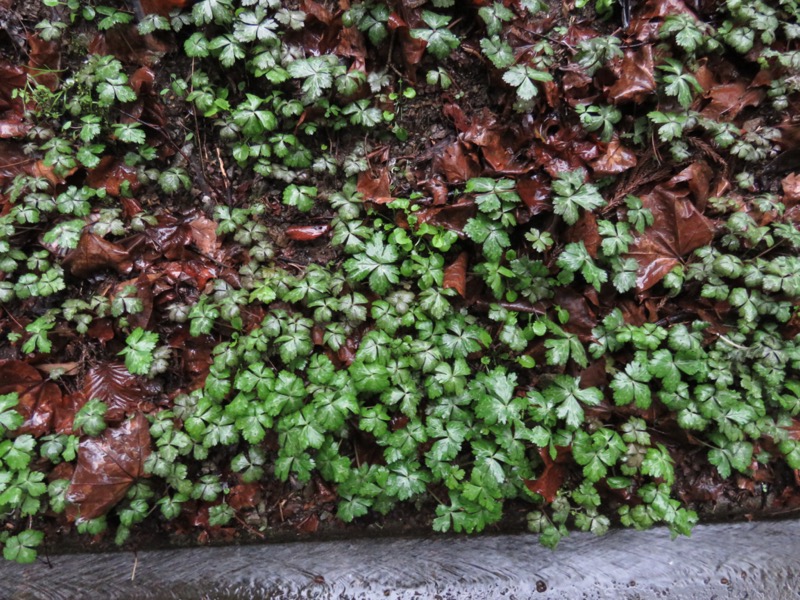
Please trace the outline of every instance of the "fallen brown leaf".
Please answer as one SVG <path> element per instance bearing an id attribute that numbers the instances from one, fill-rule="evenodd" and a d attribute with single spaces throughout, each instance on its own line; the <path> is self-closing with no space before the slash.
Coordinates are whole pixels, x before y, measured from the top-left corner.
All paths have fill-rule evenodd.
<path id="1" fill-rule="evenodd" d="M 150 453 L 150 441 L 149 424 L 143 413 L 138 413 L 118 427 L 106 430 L 98 437 L 86 437 L 79 443 L 77 465 L 66 494 L 67 502 L 67 516 L 70 521 L 86 521 L 102 516 L 124 497 L 129 487 L 138 479 L 144 475 L 144 463 Z"/>

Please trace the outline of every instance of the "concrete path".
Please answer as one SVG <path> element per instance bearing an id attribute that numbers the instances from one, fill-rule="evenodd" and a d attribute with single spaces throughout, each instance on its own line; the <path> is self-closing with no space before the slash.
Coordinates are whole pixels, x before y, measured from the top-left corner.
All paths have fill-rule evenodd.
<path id="1" fill-rule="evenodd" d="M 554 553 L 540 546 L 533 535 L 413 539 L 382 539 L 139 552 L 136 556 L 130 553 L 52 556 L 50 568 L 42 562 L 26 566 L 0 562 L 0 599 L 214 599 L 416 599 L 420 600 L 477 599 L 635 599 L 706 600 L 714 599 L 785 600 L 800 598 L 800 521 L 698 526 L 692 537 L 670 541 L 668 531 L 615 531 L 601 538 L 573 533 Z"/>

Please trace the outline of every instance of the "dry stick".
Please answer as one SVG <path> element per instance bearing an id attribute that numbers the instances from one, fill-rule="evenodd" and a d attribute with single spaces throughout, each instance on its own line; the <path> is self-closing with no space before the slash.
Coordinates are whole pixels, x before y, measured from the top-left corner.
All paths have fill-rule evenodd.
<path id="1" fill-rule="evenodd" d="M 138 564 L 138 554 L 134 549 L 134 562 L 130 579 L 131 583 L 132 582 L 134 581 Z"/>
<path id="2" fill-rule="evenodd" d="M 494 303 L 502 308 L 512 311 L 530 314 L 534 314 L 543 316 L 547 314 L 544 309 L 528 304 L 517 302 L 508 302 L 504 301 L 496 302 L 491 302 L 484 300 L 476 300 L 473 305 L 477 309 L 483 311 L 488 311 Z"/>
<path id="3" fill-rule="evenodd" d="M 721 340 L 725 343 L 735 348 L 747 351 L 751 349 L 750 347 L 743 346 L 736 343 L 731 340 L 722 334 L 716 333 L 715 335 Z"/>

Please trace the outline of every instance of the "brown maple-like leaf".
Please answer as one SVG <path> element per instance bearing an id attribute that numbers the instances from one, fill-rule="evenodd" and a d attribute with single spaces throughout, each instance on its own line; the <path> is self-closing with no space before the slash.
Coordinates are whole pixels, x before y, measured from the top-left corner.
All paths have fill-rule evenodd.
<path id="1" fill-rule="evenodd" d="M 704 182 L 697 169 L 689 167 L 664 184 L 656 186 L 650 193 L 642 196 L 643 205 L 653 213 L 654 223 L 631 244 L 630 256 L 636 258 L 639 265 L 637 277 L 637 291 L 642 292 L 657 284 L 669 271 L 680 263 L 683 257 L 712 241 L 714 233 L 713 223 L 701 214 L 689 196 L 694 193 L 696 202 L 705 201 L 703 190 L 708 191 L 708 179 Z"/>
<path id="2" fill-rule="evenodd" d="M 54 92 L 58 86 L 61 61 L 61 46 L 59 42 L 55 41 L 46 41 L 41 39 L 38 34 L 28 34 L 28 43 L 30 48 L 28 65 L 26 70 L 36 83 L 44 86 Z"/>
<path id="3" fill-rule="evenodd" d="M 435 156 L 433 161 L 434 169 L 443 174 L 448 182 L 453 183 L 465 183 L 468 179 L 479 176 L 481 169 L 478 159 L 470 152 L 466 152 L 462 143 L 457 141 L 445 147 L 443 151 Z"/>
<path id="4" fill-rule="evenodd" d="M 461 252 L 454 262 L 444 268 L 443 287 L 456 290 L 462 297 L 466 297 L 466 275 L 468 260 L 468 252 Z"/>
<path id="5" fill-rule="evenodd" d="M 127 415 L 142 407 L 145 402 L 145 393 L 141 386 L 138 378 L 130 373 L 122 363 L 112 362 L 105 362 L 92 367 L 85 375 L 81 392 L 85 401 L 96 399 L 105 403 L 108 408 L 106 418 L 110 421 L 120 421 Z"/>
<path id="6" fill-rule="evenodd" d="M 792 173 L 785 177 L 781 182 L 783 193 L 783 202 L 788 209 L 800 203 L 800 174 L 796 173 Z"/>
<path id="7" fill-rule="evenodd" d="M 207 255 L 212 255 L 218 246 L 216 231 L 217 229 L 217 223 L 203 216 L 199 216 L 188 223 L 189 228 L 192 241 L 197 248 L 201 252 Z"/>
<path id="8" fill-rule="evenodd" d="M 544 448 L 540 448 L 539 453 L 544 464 L 544 468 L 540 477 L 534 480 L 524 480 L 526 487 L 533 493 L 541 495 L 548 504 L 553 502 L 557 496 L 557 493 L 564 481 L 566 473 L 564 465 L 558 462 L 558 455 L 555 461 L 550 457 L 548 449 Z"/>
<path id="9" fill-rule="evenodd" d="M 15 434 L 27 433 L 37 437 L 49 433 L 52 427 L 53 417 L 56 408 L 62 401 L 61 389 L 54 383 L 50 381 L 43 381 L 41 374 L 32 366 L 22 361 L 10 360 L 0 364 L 0 395 L 15 393 L 19 394 L 19 401 L 16 409 L 22 416 L 24 420 L 22 426 L 16 430 Z"/>
<path id="10" fill-rule="evenodd" d="M 124 182 L 128 182 L 131 190 L 134 191 L 140 186 L 136 168 L 128 165 L 122 160 L 109 155 L 102 158 L 98 166 L 88 171 L 86 179 L 88 185 L 95 188 L 104 188 L 109 195 L 116 197 L 120 195 L 121 187 Z"/>
<path id="11" fill-rule="evenodd" d="M 468 220 L 476 215 L 477 211 L 476 207 L 473 201 L 462 197 L 456 204 L 426 208 L 419 211 L 415 214 L 418 218 L 418 223 L 428 223 L 432 225 L 440 226 L 461 233 Z"/>
<path id="12" fill-rule="evenodd" d="M 85 278 L 94 273 L 111 267 L 119 273 L 128 273 L 132 267 L 132 263 L 129 259 L 129 252 L 118 244 L 108 241 L 93 233 L 85 231 L 82 235 L 76 248 L 65 257 L 63 264 L 74 277 Z"/>
<path id="13" fill-rule="evenodd" d="M 635 153 L 621 145 L 617 137 L 616 137 L 607 144 L 604 154 L 590 164 L 595 174 L 602 176 L 615 175 L 623 172 L 636 166 L 638 161 Z"/>
<path id="14" fill-rule="evenodd" d="M 84 521 L 100 517 L 121 500 L 129 488 L 136 480 L 144 475 L 144 464 L 151 451 L 150 442 L 149 424 L 143 413 L 138 413 L 118 427 L 107 429 L 98 437 L 86 437 L 79 443 L 77 465 L 66 493 L 67 503 L 67 517 L 72 521 Z"/>
<path id="15" fill-rule="evenodd" d="M 393 200 L 391 194 L 388 168 L 384 168 L 376 175 L 366 172 L 360 174 L 357 183 L 357 191 L 364 195 L 366 200 L 379 204 L 387 204 Z"/>
<path id="16" fill-rule="evenodd" d="M 740 80 L 724 84 L 714 84 L 706 93 L 709 102 L 702 111 L 702 115 L 710 119 L 730 121 L 734 120 L 745 107 L 757 107 L 766 95 L 765 90 L 749 88 L 745 81 Z"/>
<path id="17" fill-rule="evenodd" d="M 617 104 L 624 102 L 641 102 L 647 97 L 653 94 L 657 88 L 654 75 L 654 64 L 652 46 L 647 44 L 638 49 L 626 51 L 618 69 L 618 79 L 608 90 L 608 99 Z"/>

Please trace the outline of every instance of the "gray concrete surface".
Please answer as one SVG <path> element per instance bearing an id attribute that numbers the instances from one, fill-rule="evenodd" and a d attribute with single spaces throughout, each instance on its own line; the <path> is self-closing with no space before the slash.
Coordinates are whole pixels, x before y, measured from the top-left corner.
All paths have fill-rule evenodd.
<path id="1" fill-rule="evenodd" d="M 540 546 L 533 535 L 491 536 L 467 538 L 381 539 L 139 552 L 50 556 L 51 567 L 41 561 L 33 565 L 0 564 L 0 598 L 4 599 L 321 599 L 518 599 L 710 599 L 787 600 L 800 597 L 800 521 L 698 526 L 692 537 L 670 541 L 668 531 L 615 531 L 601 538 L 573 533 L 554 553 Z"/>

